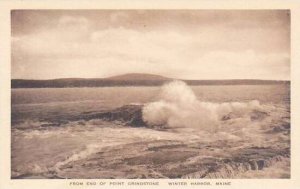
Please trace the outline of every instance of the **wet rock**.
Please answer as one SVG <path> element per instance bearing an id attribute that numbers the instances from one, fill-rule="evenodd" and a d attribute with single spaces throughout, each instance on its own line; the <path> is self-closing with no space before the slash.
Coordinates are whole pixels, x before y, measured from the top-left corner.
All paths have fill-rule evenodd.
<path id="1" fill-rule="evenodd" d="M 277 126 L 273 127 L 272 131 L 276 133 L 278 132 L 282 132 L 285 131 L 290 130 L 290 124 L 288 123 L 284 123 L 284 124 Z"/>
<path id="2" fill-rule="evenodd" d="M 268 116 L 270 115 L 266 112 L 261 111 L 257 110 L 252 110 L 254 111 L 250 112 L 250 119 L 253 121 L 259 121 L 264 119 Z M 238 118 L 240 116 L 236 114 L 235 114 L 232 112 L 228 113 L 228 114 L 223 116 L 221 119 L 222 121 L 226 121 L 232 119 Z"/>
<path id="3" fill-rule="evenodd" d="M 46 124 L 42 124 L 41 127 L 59 127 L 60 125 L 60 123 L 50 123 Z"/>
<path id="4" fill-rule="evenodd" d="M 252 111 L 250 117 L 252 121 L 259 120 L 257 121 L 262 120 L 268 116 L 269 116 L 269 114 L 265 112 L 257 110 L 253 110 L 255 111 Z"/>
<path id="5" fill-rule="evenodd" d="M 126 105 L 112 110 L 99 112 L 85 112 L 85 113 L 75 117 L 71 118 L 72 121 L 79 120 L 84 120 L 86 121 L 94 119 L 101 119 L 109 121 L 121 121 L 128 125 L 135 127 L 147 126 L 145 125 L 147 124 L 143 121 L 142 116 L 142 109 L 143 105 Z"/>

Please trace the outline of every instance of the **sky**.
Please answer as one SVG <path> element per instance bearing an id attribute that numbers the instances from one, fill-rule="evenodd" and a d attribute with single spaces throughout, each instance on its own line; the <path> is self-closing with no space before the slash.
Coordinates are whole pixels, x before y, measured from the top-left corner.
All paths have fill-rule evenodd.
<path id="1" fill-rule="evenodd" d="M 286 10 L 12 10 L 11 15 L 12 43 L 12 79 L 43 79 L 66 78 L 100 78 L 129 73 L 145 73 L 156 74 L 171 78 L 186 79 L 257 79 L 290 80 L 290 12 Z"/>

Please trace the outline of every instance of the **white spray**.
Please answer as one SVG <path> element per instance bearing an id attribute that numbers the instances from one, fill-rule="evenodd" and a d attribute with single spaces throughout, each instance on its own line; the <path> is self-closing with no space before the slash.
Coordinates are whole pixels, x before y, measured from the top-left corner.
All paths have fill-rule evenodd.
<path id="1" fill-rule="evenodd" d="M 153 126 L 158 126 L 156 125 L 171 127 L 192 127 L 201 129 L 209 131 L 213 131 L 217 130 L 221 120 L 225 115 L 232 114 L 237 116 L 241 116 L 248 113 L 254 109 L 259 109 L 260 105 L 258 101 L 252 101 L 248 103 L 233 102 L 229 103 L 217 103 L 205 102 L 199 101 L 191 88 L 181 81 L 173 81 L 163 86 L 159 95 L 159 101 L 149 103 L 144 106 L 143 111 L 143 119 L 148 125 Z"/>

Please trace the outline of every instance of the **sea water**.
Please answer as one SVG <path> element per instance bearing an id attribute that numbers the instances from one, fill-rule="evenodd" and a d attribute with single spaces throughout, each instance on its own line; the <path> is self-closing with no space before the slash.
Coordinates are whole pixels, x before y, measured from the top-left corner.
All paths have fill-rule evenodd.
<path id="1" fill-rule="evenodd" d="M 290 148 L 290 85 L 234 85 L 188 86 L 183 83 L 177 82 L 160 87 L 111 87 L 89 88 L 49 88 L 27 89 L 12 89 L 12 109 L 11 116 L 12 144 L 11 148 L 12 178 L 180 178 L 197 171 L 194 167 L 208 158 L 215 159 L 225 159 L 246 149 L 264 149 L 281 150 Z M 131 127 L 121 122 L 96 119 L 88 120 L 70 121 L 68 117 L 92 112 L 106 111 L 129 104 L 143 104 L 143 119 L 150 127 Z M 261 170 L 247 171 L 232 176 L 238 178 L 289 178 L 289 156 L 278 163 Z M 154 125 L 164 125 L 166 129 L 157 129 Z M 186 166 L 180 170 L 179 164 Z"/>

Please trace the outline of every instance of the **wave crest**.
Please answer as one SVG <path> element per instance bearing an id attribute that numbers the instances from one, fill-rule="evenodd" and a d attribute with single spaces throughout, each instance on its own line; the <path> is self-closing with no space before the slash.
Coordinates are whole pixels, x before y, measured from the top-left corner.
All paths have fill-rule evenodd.
<path id="1" fill-rule="evenodd" d="M 163 86 L 159 95 L 159 101 L 149 103 L 144 106 L 142 111 L 143 119 L 149 126 L 155 126 L 180 127 L 190 127 L 199 128 L 211 131 L 215 131 L 219 127 L 220 123 L 226 119 L 226 116 L 239 117 L 247 115 L 254 110 L 260 110 L 261 108 L 259 101 L 255 100 L 246 103 L 238 102 L 215 103 L 202 101 L 198 100 L 192 89 L 183 82 L 181 81 L 173 81 Z"/>

